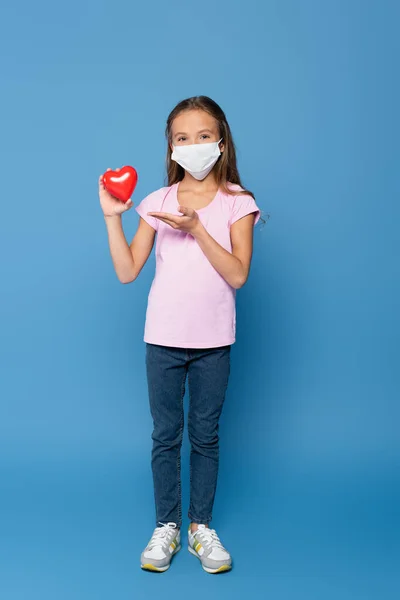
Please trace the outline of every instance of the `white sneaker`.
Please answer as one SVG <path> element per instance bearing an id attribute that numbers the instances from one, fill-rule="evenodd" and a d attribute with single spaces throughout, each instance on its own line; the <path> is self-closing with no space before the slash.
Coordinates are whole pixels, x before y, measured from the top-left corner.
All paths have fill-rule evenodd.
<path id="1" fill-rule="evenodd" d="M 181 548 L 180 539 L 180 530 L 174 522 L 169 522 L 165 524 L 160 522 L 161 526 L 155 528 L 151 538 L 141 555 L 141 568 L 147 570 L 161 572 L 166 571 L 169 567 L 171 562 L 172 556 L 178 552 Z"/>
<path id="2" fill-rule="evenodd" d="M 232 569 L 232 560 L 229 553 L 222 544 L 215 530 L 206 527 L 205 524 L 199 524 L 197 530 L 192 534 L 190 524 L 188 530 L 188 549 L 190 553 L 198 557 L 202 564 L 203 569 L 209 573 L 218 573 Z"/>

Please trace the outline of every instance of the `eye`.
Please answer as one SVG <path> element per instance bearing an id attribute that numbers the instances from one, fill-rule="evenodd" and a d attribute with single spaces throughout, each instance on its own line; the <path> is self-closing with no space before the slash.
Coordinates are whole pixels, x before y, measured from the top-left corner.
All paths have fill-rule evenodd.
<path id="1" fill-rule="evenodd" d="M 203 139 L 211 138 L 210 137 L 210 135 L 206 134 L 202 134 L 201 137 Z"/>
<path id="2" fill-rule="evenodd" d="M 184 141 L 186 138 L 183 136 L 179 136 L 177 139 L 177 141 Z"/>

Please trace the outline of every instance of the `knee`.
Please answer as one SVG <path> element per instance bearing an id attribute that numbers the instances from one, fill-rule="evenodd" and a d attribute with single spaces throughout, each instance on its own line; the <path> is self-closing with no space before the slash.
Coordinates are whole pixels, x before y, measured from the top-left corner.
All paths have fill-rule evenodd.
<path id="1" fill-rule="evenodd" d="M 183 432 L 183 428 L 181 422 L 173 422 L 175 423 L 161 424 L 155 423 L 153 428 L 152 437 L 153 441 L 158 443 L 160 445 L 170 448 L 178 446 L 179 448 L 182 444 Z"/>
<path id="2" fill-rule="evenodd" d="M 217 446 L 219 441 L 218 426 L 212 428 L 210 427 L 199 427 L 192 424 L 188 426 L 188 434 L 191 445 L 196 447 L 200 447 L 206 449 L 212 449 Z"/>

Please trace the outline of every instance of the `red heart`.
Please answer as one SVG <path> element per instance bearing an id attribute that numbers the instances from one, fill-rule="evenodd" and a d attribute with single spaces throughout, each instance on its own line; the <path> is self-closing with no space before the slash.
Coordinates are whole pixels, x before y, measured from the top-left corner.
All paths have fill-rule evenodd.
<path id="1" fill-rule="evenodd" d="M 119 171 L 107 170 L 103 175 L 103 183 L 107 190 L 114 196 L 123 202 L 127 202 L 130 198 L 136 186 L 138 178 L 136 170 L 130 166 L 123 166 Z"/>

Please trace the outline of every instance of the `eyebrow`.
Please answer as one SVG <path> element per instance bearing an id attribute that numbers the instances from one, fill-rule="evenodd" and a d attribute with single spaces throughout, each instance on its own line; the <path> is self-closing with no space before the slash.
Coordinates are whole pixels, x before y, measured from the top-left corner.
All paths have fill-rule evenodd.
<path id="1" fill-rule="evenodd" d="M 202 133 L 207 132 L 212 133 L 212 131 L 210 129 L 206 128 L 207 129 L 203 129 L 197 132 L 198 133 Z M 176 137 L 178 135 L 188 135 L 184 132 L 178 132 L 173 136 Z"/>

